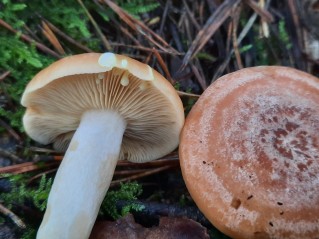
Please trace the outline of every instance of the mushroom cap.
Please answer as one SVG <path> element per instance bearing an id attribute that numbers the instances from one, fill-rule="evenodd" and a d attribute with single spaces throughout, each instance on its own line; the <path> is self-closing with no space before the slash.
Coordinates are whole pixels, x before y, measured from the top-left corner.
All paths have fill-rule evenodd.
<path id="1" fill-rule="evenodd" d="M 38 73 L 27 86 L 21 100 L 21 104 L 27 108 L 23 121 L 26 132 L 33 139 L 43 144 L 53 143 L 56 149 L 62 151 L 66 150 L 71 139 L 80 122 L 82 116 L 86 111 L 103 110 L 117 111 L 124 119 L 127 125 L 123 138 L 120 159 L 127 159 L 134 162 L 142 162 L 158 158 L 170 152 L 176 148 L 179 142 L 179 135 L 184 122 L 184 115 L 182 102 L 172 85 L 160 74 L 149 66 L 126 56 L 109 53 L 87 53 L 64 58 L 52 64 Z"/>
<path id="2" fill-rule="evenodd" d="M 266 238 L 312 239 L 319 238 L 319 80 L 315 77 L 303 72 L 286 67 L 270 66 L 262 66 L 243 69 L 221 77 L 206 90 L 193 107 L 187 118 L 181 134 L 181 140 L 179 148 L 180 160 L 183 177 L 190 193 L 197 205 L 207 218 L 221 231 L 233 238 L 257 239 Z"/>

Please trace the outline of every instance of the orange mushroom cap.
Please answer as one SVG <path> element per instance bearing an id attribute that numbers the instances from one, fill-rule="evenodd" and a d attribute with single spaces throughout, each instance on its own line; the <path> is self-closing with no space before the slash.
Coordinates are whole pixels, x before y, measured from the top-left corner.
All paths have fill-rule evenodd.
<path id="1" fill-rule="evenodd" d="M 262 66 L 243 69 L 222 77 L 215 82 L 206 90 L 192 109 L 186 120 L 181 136 L 180 151 L 180 159 L 183 176 L 190 194 L 200 209 L 211 222 L 221 231 L 234 238 L 273 238 L 310 239 L 319 238 L 319 82 L 318 78 L 297 70 L 286 67 L 270 66 Z"/>

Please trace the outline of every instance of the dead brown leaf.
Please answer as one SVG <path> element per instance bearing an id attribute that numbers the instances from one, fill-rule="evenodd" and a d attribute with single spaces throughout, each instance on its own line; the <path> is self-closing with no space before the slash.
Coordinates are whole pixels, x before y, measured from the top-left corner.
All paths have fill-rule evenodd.
<path id="1" fill-rule="evenodd" d="M 133 216 L 130 214 L 114 222 L 108 221 L 98 221 L 95 225 L 93 229 L 91 234 L 90 239 L 105 239 L 109 238 L 116 239 L 141 239 L 139 238 L 148 239 L 209 239 L 206 228 L 194 221 L 190 219 L 185 218 L 169 217 L 161 217 L 160 220 L 159 225 L 150 228 L 146 228 L 141 225 L 136 223 Z"/>

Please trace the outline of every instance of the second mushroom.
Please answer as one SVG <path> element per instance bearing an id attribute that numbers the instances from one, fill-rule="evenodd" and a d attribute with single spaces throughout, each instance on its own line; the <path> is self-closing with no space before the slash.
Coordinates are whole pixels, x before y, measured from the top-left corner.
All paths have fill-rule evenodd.
<path id="1" fill-rule="evenodd" d="M 170 152 L 176 148 L 179 142 L 179 134 L 184 122 L 183 106 L 180 99 L 172 86 L 164 77 L 147 65 L 127 57 L 110 53 L 89 53 L 67 57 L 56 62 L 36 75 L 25 89 L 21 102 L 27 109 L 23 119 L 25 130 L 31 138 L 43 144 L 53 143 L 56 149 L 63 151 L 67 149 L 65 156 L 57 172 L 48 200 L 47 208 L 41 225 L 38 231 L 37 238 L 81 239 L 88 238 L 96 218 L 103 199 L 109 187 L 118 159 L 126 159 L 133 162 L 143 162 L 156 159 Z"/>

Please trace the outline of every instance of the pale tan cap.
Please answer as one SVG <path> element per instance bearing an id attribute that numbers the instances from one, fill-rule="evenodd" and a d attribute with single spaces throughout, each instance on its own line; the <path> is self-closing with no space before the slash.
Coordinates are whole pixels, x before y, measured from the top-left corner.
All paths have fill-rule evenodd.
<path id="1" fill-rule="evenodd" d="M 83 113 L 92 110 L 109 110 L 118 112 L 125 119 L 127 126 L 123 139 L 120 158 L 132 161 L 143 161 L 158 158 L 170 152 L 176 148 L 179 142 L 179 134 L 184 122 L 184 115 L 182 103 L 173 86 L 160 74 L 149 66 L 126 56 L 109 53 L 88 53 L 64 58 L 54 63 L 37 74 L 27 86 L 23 95 L 21 102 L 27 109 L 23 119 L 25 130 L 31 138 L 43 144 L 53 143 L 58 150 L 66 150 L 70 140 L 78 126 Z"/>

